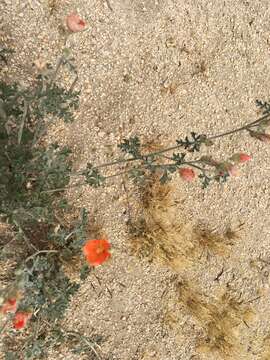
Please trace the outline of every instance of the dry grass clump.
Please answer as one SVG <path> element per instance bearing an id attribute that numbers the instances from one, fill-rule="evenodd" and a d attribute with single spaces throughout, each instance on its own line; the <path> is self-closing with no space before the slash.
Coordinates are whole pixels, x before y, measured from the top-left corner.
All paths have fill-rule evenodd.
<path id="1" fill-rule="evenodd" d="M 140 212 L 138 216 L 135 216 L 135 220 L 129 222 L 129 227 L 132 252 L 140 257 L 145 257 L 152 261 L 157 260 L 176 269 L 198 261 L 204 253 L 207 256 L 228 256 L 232 245 L 238 237 L 237 229 L 233 231 L 230 227 L 223 233 L 218 233 L 217 231 L 200 226 L 195 227 L 190 223 L 186 223 L 184 218 L 181 217 L 171 196 L 172 192 L 169 184 L 162 185 L 157 178 L 149 180 L 147 184 L 140 188 Z"/>
<path id="2" fill-rule="evenodd" d="M 235 240 L 239 238 L 238 229 L 239 231 L 241 226 L 234 230 L 229 226 L 224 233 L 219 233 L 215 230 L 210 229 L 199 226 L 197 228 L 193 228 L 193 235 L 194 243 L 197 243 L 199 249 L 206 252 L 207 255 L 214 255 L 225 256 L 229 255 L 230 249 L 233 244 L 234 246 Z"/>
<path id="3" fill-rule="evenodd" d="M 215 353 L 219 355 L 223 358 L 227 358 L 236 359 L 240 351 L 240 342 L 238 334 L 238 328 L 240 324 L 248 322 L 251 318 L 252 312 L 249 306 L 244 305 L 243 302 L 235 298 L 228 290 L 224 292 L 214 301 L 210 302 L 192 286 L 187 281 L 178 281 L 176 284 L 176 291 L 177 297 L 176 302 L 183 307 L 196 323 L 202 329 L 203 335 L 197 342 L 197 349 L 198 353 Z M 173 314 L 167 314 L 166 318 L 168 325 L 173 321 L 173 328 L 177 327 L 177 322 L 173 320 L 175 313 L 175 309 Z"/>
<path id="4" fill-rule="evenodd" d="M 270 335 L 268 335 L 264 338 L 263 343 L 263 351 L 261 355 L 261 360 L 269 360 L 270 358 Z"/>
<path id="5" fill-rule="evenodd" d="M 188 245 L 187 234 L 191 231 L 184 226 L 182 222 L 175 222 L 174 205 L 170 196 L 170 189 L 169 185 L 161 185 L 157 179 L 151 181 L 146 185 L 140 189 L 140 200 L 141 205 L 140 214 L 136 217 L 135 221 L 130 222 L 129 227 L 132 252 L 141 258 L 147 257 L 150 262 L 156 260 L 168 265 L 172 266 L 181 259 L 183 264 L 187 246 L 192 248 L 192 244 Z"/>
<path id="6" fill-rule="evenodd" d="M 252 334 L 252 338 L 249 344 L 249 346 L 251 354 L 257 355 L 258 360 L 270 360 L 270 333 L 268 332 L 262 334 L 260 330 L 261 329 L 256 329 L 260 331 L 256 331 Z"/>
<path id="7" fill-rule="evenodd" d="M 158 260 L 165 264 L 172 266 L 174 262 L 180 258 L 183 260 L 185 256 L 181 247 L 181 243 L 177 237 L 181 238 L 181 229 L 175 232 L 175 228 L 170 230 L 162 224 L 161 220 L 149 217 L 150 218 L 143 218 L 139 219 L 136 223 L 132 225 L 131 232 L 131 243 L 133 252 L 140 257 L 147 257 L 149 261 Z"/>
<path id="8" fill-rule="evenodd" d="M 140 195 L 141 203 L 143 208 L 148 210 L 149 211 L 157 209 L 165 210 L 170 207 L 172 206 L 171 193 L 171 187 L 167 184 L 162 185 L 157 178 L 152 178 L 144 186 L 140 188 Z"/>

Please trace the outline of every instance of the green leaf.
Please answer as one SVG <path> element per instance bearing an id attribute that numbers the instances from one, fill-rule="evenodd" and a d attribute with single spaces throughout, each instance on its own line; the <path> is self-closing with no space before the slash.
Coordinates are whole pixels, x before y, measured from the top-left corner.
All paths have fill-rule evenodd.
<path id="1" fill-rule="evenodd" d="M 168 175 L 167 171 L 165 170 L 163 174 L 160 178 L 159 180 L 162 185 L 166 184 L 170 179 L 171 181 L 171 179 Z"/>
<path id="2" fill-rule="evenodd" d="M 81 280 L 85 280 L 88 276 L 90 274 L 91 270 L 88 265 L 89 264 L 84 264 L 81 269 L 80 272 L 80 278 Z"/>
<path id="3" fill-rule="evenodd" d="M 176 142 L 177 144 L 183 147 L 190 152 L 196 152 L 200 151 L 201 146 L 207 139 L 205 135 L 198 135 L 194 132 L 191 132 L 191 137 L 190 139 L 187 135 L 183 141 L 182 139 L 176 140 Z"/>
<path id="4" fill-rule="evenodd" d="M 142 157 L 140 149 L 141 145 L 139 138 L 136 135 L 135 137 L 131 137 L 128 139 L 124 139 L 124 141 L 120 144 L 118 146 L 124 153 L 132 155 L 133 157 L 137 159 Z"/>
<path id="5" fill-rule="evenodd" d="M 82 174 L 85 176 L 86 183 L 94 187 L 99 187 L 103 185 L 105 181 L 105 177 L 104 177 L 100 174 L 98 169 L 94 168 L 93 168 L 91 164 L 88 164 L 86 170 L 84 170 Z"/>

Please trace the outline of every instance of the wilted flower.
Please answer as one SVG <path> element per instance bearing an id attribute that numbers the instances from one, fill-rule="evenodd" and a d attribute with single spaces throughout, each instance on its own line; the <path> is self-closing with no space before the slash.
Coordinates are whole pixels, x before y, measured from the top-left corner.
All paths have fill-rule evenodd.
<path id="1" fill-rule="evenodd" d="M 180 177 L 184 180 L 189 182 L 193 181 L 193 180 L 195 177 L 195 171 L 194 173 L 193 169 L 189 168 L 183 168 L 185 167 L 179 169 L 179 171 Z"/>
<path id="2" fill-rule="evenodd" d="M 230 164 L 227 169 L 228 172 L 230 176 L 238 176 L 240 173 L 239 169 L 234 165 Z"/>
<path id="3" fill-rule="evenodd" d="M 20 329 L 24 328 L 28 320 L 31 318 L 32 314 L 27 312 L 17 312 L 14 317 L 13 320 L 13 326 L 16 330 L 20 330 Z"/>
<path id="4" fill-rule="evenodd" d="M 249 131 L 249 132 L 251 136 L 256 138 L 261 141 L 266 143 L 270 142 L 270 134 L 265 133 L 261 133 L 253 131 Z"/>
<path id="5" fill-rule="evenodd" d="M 8 312 L 16 312 L 17 306 L 17 300 L 15 298 L 11 298 L 9 299 L 4 303 L 0 309 L 0 312 L 4 314 L 6 314 Z"/>
<path id="6" fill-rule="evenodd" d="M 66 22 L 68 29 L 72 32 L 79 32 L 84 30 L 86 26 L 86 22 L 82 19 L 81 19 L 79 15 L 75 13 L 72 13 L 66 17 Z"/>
<path id="7" fill-rule="evenodd" d="M 243 163 L 247 161 L 251 160 L 251 156 L 247 154 L 243 153 L 236 153 L 238 154 L 234 154 L 231 158 L 231 160 L 237 163 Z"/>
<path id="8" fill-rule="evenodd" d="M 110 247 L 110 243 L 105 239 L 97 239 L 95 240 L 88 240 L 85 244 L 83 248 L 83 252 L 89 264 L 93 266 L 97 266 L 100 265 L 108 259 L 111 255 L 109 251 Z"/>
<path id="9" fill-rule="evenodd" d="M 228 162 L 222 162 L 224 163 L 220 163 L 218 167 L 216 168 L 218 176 L 225 176 L 226 174 L 232 176 L 237 176 L 239 175 L 239 171 L 237 167 L 233 164 Z"/>

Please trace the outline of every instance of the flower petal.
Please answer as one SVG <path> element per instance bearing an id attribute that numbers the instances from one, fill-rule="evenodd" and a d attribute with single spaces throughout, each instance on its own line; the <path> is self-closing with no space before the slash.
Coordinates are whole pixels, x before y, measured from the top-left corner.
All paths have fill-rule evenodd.
<path id="1" fill-rule="evenodd" d="M 110 247 L 110 243 L 105 239 L 96 239 L 94 240 L 88 240 L 83 247 L 83 252 L 89 264 L 93 266 L 97 266 L 102 264 L 104 262 L 109 258 L 111 254 L 109 252 Z"/>
<path id="2" fill-rule="evenodd" d="M 16 312 L 17 306 L 17 300 L 15 298 L 11 298 L 7 300 L 2 306 L 0 310 L 3 314 L 6 314 L 8 312 Z"/>

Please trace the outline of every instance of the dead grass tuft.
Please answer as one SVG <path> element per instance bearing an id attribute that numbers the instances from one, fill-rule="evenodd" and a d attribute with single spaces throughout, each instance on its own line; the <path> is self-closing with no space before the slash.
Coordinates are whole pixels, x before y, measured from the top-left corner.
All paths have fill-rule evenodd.
<path id="1" fill-rule="evenodd" d="M 151 262 L 155 260 L 159 261 L 163 264 L 173 266 L 176 262 L 183 263 L 185 256 L 185 250 L 187 247 L 187 238 L 186 234 L 190 231 L 184 227 L 182 223 L 175 223 L 174 219 L 174 205 L 170 195 L 171 189 L 169 185 L 161 185 L 157 179 L 148 183 L 140 189 L 140 202 L 141 206 L 140 213 L 134 221 L 130 222 L 129 228 L 132 252 L 141 258 L 147 258 Z M 183 243 L 185 240 L 186 244 Z"/>
<path id="2" fill-rule="evenodd" d="M 171 188 L 168 184 L 162 185 L 157 178 L 156 178 L 149 180 L 145 185 L 140 188 L 140 196 L 142 207 L 147 210 L 164 209 L 168 208 L 172 205 L 171 200 Z"/>
<path id="3" fill-rule="evenodd" d="M 171 231 L 164 227 L 160 220 L 152 218 L 147 219 L 145 218 L 140 218 L 136 223 L 132 225 L 131 234 L 131 239 L 132 249 L 135 254 L 142 258 L 147 257 L 151 263 L 154 260 L 158 260 L 165 264 L 170 265 L 174 262 L 176 258 L 176 253 L 179 258 L 179 256 L 181 249 L 179 245 L 179 241 L 177 242 L 175 238 L 175 232 Z"/>
<path id="4" fill-rule="evenodd" d="M 48 0 L 48 6 L 50 15 L 53 15 L 58 9 L 61 2 L 61 0 Z"/>
<path id="5" fill-rule="evenodd" d="M 219 233 L 215 230 L 199 226 L 193 230 L 194 234 L 193 235 L 194 243 L 196 242 L 198 244 L 198 248 L 202 250 L 202 252 L 206 252 L 207 255 L 212 255 L 227 256 L 231 248 L 235 241 L 239 236 L 236 231 L 228 227 L 224 233 Z"/>
<path id="6" fill-rule="evenodd" d="M 177 270 L 181 269 L 182 267 L 199 261 L 204 253 L 207 256 L 220 256 L 224 257 L 229 255 L 231 247 L 234 243 L 238 236 L 237 230 L 233 230 L 229 228 L 223 233 L 200 226 L 193 227 L 191 223 L 187 223 L 180 216 L 171 195 L 171 186 L 167 184 L 161 185 L 157 177 L 140 188 L 140 213 L 135 218 L 135 220 L 129 222 L 129 228 L 132 252 L 141 258 L 145 257 L 152 261 L 157 260 Z"/>
<path id="7" fill-rule="evenodd" d="M 261 355 L 261 359 L 264 360 L 269 360 L 270 358 L 270 335 L 269 335 L 264 339 L 263 343 L 263 347 L 264 349 Z"/>
<path id="8" fill-rule="evenodd" d="M 198 292 L 195 288 L 185 281 L 181 281 L 176 283 L 177 302 L 187 311 L 201 328 L 203 332 L 203 337 L 197 341 L 197 351 L 200 353 L 205 353 L 209 352 L 218 354 L 223 358 L 231 358 L 235 359 L 240 350 L 240 344 L 238 334 L 238 328 L 241 323 L 245 323 L 250 320 L 252 313 L 250 307 L 244 305 L 242 301 L 234 298 L 227 289 L 217 300 L 210 303 L 206 300 L 204 296 Z M 166 319 L 167 323 L 173 322 L 173 327 L 177 326 L 177 322 L 171 319 L 176 316 L 168 316 L 167 314 Z"/>

